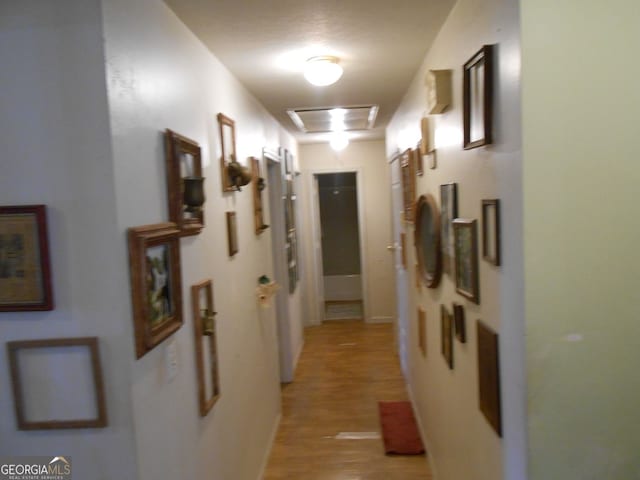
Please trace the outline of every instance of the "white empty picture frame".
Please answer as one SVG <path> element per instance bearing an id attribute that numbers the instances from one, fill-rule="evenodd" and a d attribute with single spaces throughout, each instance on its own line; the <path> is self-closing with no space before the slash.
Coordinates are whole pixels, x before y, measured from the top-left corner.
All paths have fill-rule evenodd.
<path id="1" fill-rule="evenodd" d="M 19 430 L 73 429 L 78 428 L 101 428 L 107 426 L 107 417 L 98 341 L 97 337 L 83 337 L 17 341 L 12 341 L 7 343 L 16 417 Z"/>

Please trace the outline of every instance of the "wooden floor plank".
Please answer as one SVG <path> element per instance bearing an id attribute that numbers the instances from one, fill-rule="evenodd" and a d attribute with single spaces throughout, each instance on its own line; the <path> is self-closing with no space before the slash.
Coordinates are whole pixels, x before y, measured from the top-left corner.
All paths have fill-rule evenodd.
<path id="1" fill-rule="evenodd" d="M 432 478 L 425 456 L 385 456 L 381 439 L 351 440 L 339 440 L 334 437 L 341 432 L 380 432 L 377 401 L 407 400 L 407 394 L 394 347 L 393 327 L 389 324 L 368 324 L 358 321 L 335 321 L 305 330 L 305 346 L 299 362 L 294 382 L 283 387 L 283 416 L 264 478 L 270 480 L 428 480 Z"/>

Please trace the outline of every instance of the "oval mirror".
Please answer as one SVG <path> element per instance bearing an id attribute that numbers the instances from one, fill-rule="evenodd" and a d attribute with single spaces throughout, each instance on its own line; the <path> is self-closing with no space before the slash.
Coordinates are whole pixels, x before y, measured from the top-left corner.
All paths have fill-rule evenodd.
<path id="1" fill-rule="evenodd" d="M 442 265 L 442 261 L 440 245 L 440 212 L 432 195 L 422 195 L 418 200 L 416 205 L 414 238 L 417 254 L 418 268 L 428 288 L 434 288 L 438 286 L 440 280 Z"/>

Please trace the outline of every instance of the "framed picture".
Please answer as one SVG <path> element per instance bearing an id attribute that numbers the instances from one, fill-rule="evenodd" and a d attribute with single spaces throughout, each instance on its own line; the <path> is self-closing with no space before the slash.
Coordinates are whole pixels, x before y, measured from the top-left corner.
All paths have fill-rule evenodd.
<path id="1" fill-rule="evenodd" d="M 493 90 L 493 45 L 485 45 L 463 65 L 463 127 L 464 149 L 471 149 L 492 143 L 492 112 Z"/>
<path id="2" fill-rule="evenodd" d="M 501 256 L 500 251 L 501 247 L 500 230 L 500 203 L 499 199 L 489 199 L 487 200 L 482 200 L 482 250 L 483 258 L 490 263 L 496 266 L 501 266 Z"/>
<path id="3" fill-rule="evenodd" d="M 202 173 L 201 149 L 198 143 L 167 128 L 165 132 L 166 165 L 168 190 L 169 214 L 170 221 L 176 223 L 183 236 L 199 234 L 204 225 L 204 210 L 203 206 L 205 201 L 204 186 L 204 180 Z"/>
<path id="4" fill-rule="evenodd" d="M 231 180 L 229 172 L 229 164 L 233 162 L 237 162 L 236 146 L 235 123 L 232 119 L 221 113 L 216 116 L 218 121 L 221 146 L 221 154 L 220 161 L 222 185 L 223 192 L 234 191 L 236 187 Z"/>
<path id="5" fill-rule="evenodd" d="M 237 228 L 236 211 L 226 211 L 226 217 L 228 245 L 228 255 L 231 257 L 238 253 L 238 239 Z"/>
<path id="6" fill-rule="evenodd" d="M 130 270 L 136 352 L 137 358 L 141 357 L 178 330 L 183 324 L 182 311 L 181 264 L 179 243 L 180 231 L 175 223 L 162 223 L 130 228 L 128 232 Z"/>
<path id="7" fill-rule="evenodd" d="M 213 284 L 212 280 L 206 280 L 191 287 L 192 319 L 193 317 L 195 347 L 196 367 L 198 382 L 199 411 L 201 416 L 206 416 L 220 396 L 219 371 L 217 348 L 216 313 L 214 309 Z"/>
<path id="8" fill-rule="evenodd" d="M 0 206 L 0 312 L 17 311 L 45 311 L 54 309 L 50 267 L 46 205 L 29 205 L 27 206 Z"/>
<path id="9" fill-rule="evenodd" d="M 477 235 L 476 220 L 458 219 L 453 220 L 455 253 L 455 275 L 456 291 L 476 304 L 480 303 L 479 291 L 478 268 Z"/>
<path id="10" fill-rule="evenodd" d="M 107 426 L 107 415 L 102 372 L 100 360 L 98 340 L 95 336 L 82 338 L 63 338 L 17 341 L 8 342 L 7 347 L 17 425 L 19 430 L 33 430 L 99 428 Z"/>
<path id="11" fill-rule="evenodd" d="M 450 370 L 453 369 L 453 333 L 452 316 L 444 305 L 441 305 L 441 351 Z"/>
<path id="12" fill-rule="evenodd" d="M 424 173 L 423 160 L 423 156 L 420 151 L 421 145 L 419 142 L 417 146 L 413 151 L 414 155 L 415 170 L 415 174 L 418 176 L 422 176 Z"/>
<path id="13" fill-rule="evenodd" d="M 466 333 L 465 314 L 463 305 L 455 303 L 453 305 L 453 313 L 454 323 L 455 337 L 462 343 L 466 343 Z"/>
<path id="14" fill-rule="evenodd" d="M 416 193 L 415 164 L 414 157 L 412 149 L 407 149 L 401 154 L 400 161 L 402 181 L 402 185 L 404 206 L 404 215 L 406 223 L 413 223 L 414 219 L 414 205 Z"/>
<path id="15" fill-rule="evenodd" d="M 442 269 L 442 254 L 440 246 L 440 212 L 432 195 L 422 195 L 418 200 L 416 210 L 416 214 L 414 236 L 414 242 L 416 249 L 416 255 L 421 275 L 428 288 L 436 288 L 440 281 Z"/>
<path id="16" fill-rule="evenodd" d="M 440 184 L 440 196 L 441 202 L 440 206 L 441 226 L 441 239 L 443 262 L 443 271 L 449 275 L 453 270 L 453 261 L 455 256 L 453 226 L 452 221 L 458 217 L 457 183 Z"/>
<path id="17" fill-rule="evenodd" d="M 479 408 L 489 423 L 500 437 L 502 435 L 499 362 L 499 339 L 497 334 L 490 328 L 478 319 L 477 324 L 477 344 L 478 366 L 479 396 Z"/>
<path id="18" fill-rule="evenodd" d="M 421 139 L 418 145 L 418 152 L 421 157 L 429 154 L 432 150 L 431 138 L 430 129 L 430 122 L 429 117 L 421 117 L 420 125 L 421 135 Z"/>
<path id="19" fill-rule="evenodd" d="M 418 306 L 417 322 L 418 320 L 418 342 L 419 348 L 423 357 L 426 357 L 427 353 L 427 349 L 426 316 L 426 311 L 422 308 Z"/>

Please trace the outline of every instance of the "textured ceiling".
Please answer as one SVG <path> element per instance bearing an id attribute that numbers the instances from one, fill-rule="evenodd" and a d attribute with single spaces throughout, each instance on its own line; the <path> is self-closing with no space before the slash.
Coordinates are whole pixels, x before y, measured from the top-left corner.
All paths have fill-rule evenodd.
<path id="1" fill-rule="evenodd" d="M 455 0 L 164 0 L 194 33 L 301 143 L 320 141 L 325 134 L 300 133 L 286 113 L 287 109 L 364 105 L 376 104 L 380 106 L 375 127 L 366 137 L 382 138 L 386 126 Z M 305 59 L 315 55 L 336 55 L 344 69 L 344 75 L 336 84 L 326 87 L 315 87 L 307 83 L 302 74 Z"/>

